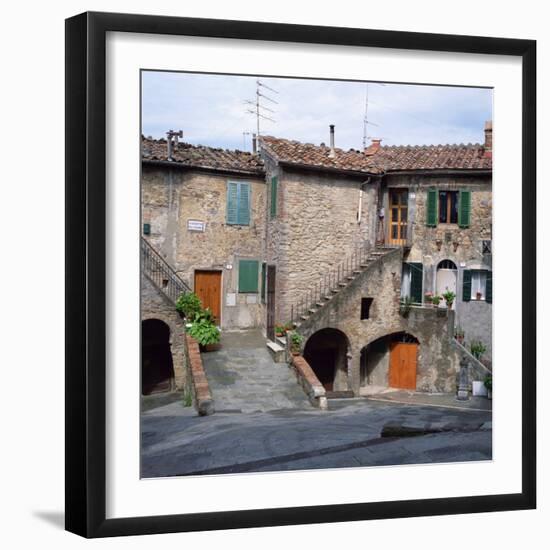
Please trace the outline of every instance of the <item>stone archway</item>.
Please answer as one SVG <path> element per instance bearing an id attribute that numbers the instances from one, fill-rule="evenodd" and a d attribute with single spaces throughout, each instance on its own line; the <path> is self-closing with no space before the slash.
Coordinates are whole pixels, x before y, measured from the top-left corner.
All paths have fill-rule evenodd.
<path id="1" fill-rule="evenodd" d="M 414 368 L 414 373 L 409 376 L 410 381 L 412 377 L 416 388 L 416 360 L 419 344 L 418 338 L 408 333 L 401 331 L 382 336 L 362 348 L 360 355 L 360 375 L 361 393 L 375 392 L 390 387 L 399 387 L 401 378 L 395 370 L 397 362 L 409 370 Z M 399 354 L 398 361 L 391 361 L 396 358 L 394 354 Z M 394 371 L 392 377 L 392 367 Z"/>
<path id="2" fill-rule="evenodd" d="M 174 368 L 170 342 L 170 328 L 166 323 L 158 319 L 147 319 L 142 322 L 142 346 L 141 369 L 141 383 L 143 395 L 171 391 L 174 386 Z"/>
<path id="3" fill-rule="evenodd" d="M 349 344 L 347 336 L 340 330 L 332 328 L 323 328 L 309 337 L 304 348 L 304 357 L 315 373 L 318 379 L 328 392 L 349 391 L 348 374 L 348 360 Z"/>

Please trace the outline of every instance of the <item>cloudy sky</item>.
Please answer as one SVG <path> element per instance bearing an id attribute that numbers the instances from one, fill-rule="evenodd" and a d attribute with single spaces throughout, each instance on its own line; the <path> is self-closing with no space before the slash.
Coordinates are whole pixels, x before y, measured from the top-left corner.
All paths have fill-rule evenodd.
<path id="1" fill-rule="evenodd" d="M 251 133 L 256 131 L 256 116 L 246 112 L 249 106 L 245 101 L 256 101 L 256 77 L 159 72 L 142 72 L 142 134 L 158 138 L 163 137 L 168 129 L 182 130 L 185 142 L 232 149 L 251 150 Z M 492 91 L 487 89 L 372 83 L 368 87 L 368 119 L 374 123 L 367 128 L 369 137 L 382 138 L 384 144 L 422 144 L 483 142 L 483 122 L 492 118 Z M 261 82 L 279 93 L 264 88 L 260 90 L 278 103 L 262 100 L 264 106 L 276 112 L 261 111 L 266 115 L 275 119 L 275 123 L 265 120 L 261 120 L 261 133 L 316 144 L 329 141 L 329 124 L 335 124 L 336 146 L 344 148 L 361 148 L 367 84 L 362 82 L 351 82 L 273 78 L 261 78 Z"/>

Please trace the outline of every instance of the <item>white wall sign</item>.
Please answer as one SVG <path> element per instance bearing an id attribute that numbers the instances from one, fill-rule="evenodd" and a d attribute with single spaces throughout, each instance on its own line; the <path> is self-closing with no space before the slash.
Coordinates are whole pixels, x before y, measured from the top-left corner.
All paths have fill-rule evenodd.
<path id="1" fill-rule="evenodd" d="M 227 293 L 226 298 L 226 305 L 229 306 L 235 306 L 236 304 L 236 293 Z"/>
<path id="2" fill-rule="evenodd" d="M 188 231 L 193 231 L 204 232 L 205 230 L 206 222 L 197 220 L 188 220 L 187 223 L 187 227 Z"/>

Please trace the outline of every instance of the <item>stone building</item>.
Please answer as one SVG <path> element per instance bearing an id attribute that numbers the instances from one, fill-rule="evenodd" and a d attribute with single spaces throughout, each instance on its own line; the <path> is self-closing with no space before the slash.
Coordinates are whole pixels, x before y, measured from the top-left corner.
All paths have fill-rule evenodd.
<path id="1" fill-rule="evenodd" d="M 266 136 L 258 138 L 256 154 L 180 144 L 172 131 L 167 140 L 142 139 L 142 236 L 214 313 L 223 330 L 260 327 L 269 340 L 275 340 L 274 324 L 292 321 L 304 340 L 302 353 L 328 391 L 357 395 L 368 392 L 370 386 L 392 386 L 428 391 L 454 391 L 461 351 L 453 339 L 456 326 L 464 328 L 467 343 L 477 338 L 485 343 L 490 359 L 492 284 L 491 259 L 492 200 L 491 185 L 492 127 L 487 123 L 483 145 L 443 145 L 386 147 L 376 140 L 365 150 L 342 150 L 335 146 L 334 126 L 329 131 L 329 145 L 314 145 Z M 448 289 L 458 295 L 451 309 L 422 305 L 426 293 L 440 294 Z"/>

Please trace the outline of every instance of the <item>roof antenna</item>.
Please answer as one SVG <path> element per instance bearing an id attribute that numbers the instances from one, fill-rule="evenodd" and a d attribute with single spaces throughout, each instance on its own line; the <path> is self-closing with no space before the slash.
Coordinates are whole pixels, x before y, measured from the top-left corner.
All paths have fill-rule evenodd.
<path id="1" fill-rule="evenodd" d="M 260 119 L 268 120 L 275 123 L 275 120 L 262 112 L 262 110 L 274 114 L 276 112 L 262 104 L 262 100 L 268 101 L 274 104 L 279 104 L 273 98 L 261 92 L 261 89 L 264 88 L 277 95 L 279 92 L 268 86 L 258 79 L 256 81 L 256 101 L 249 100 L 245 100 L 244 103 L 250 106 L 246 111 L 248 113 L 256 116 L 256 132 L 257 136 L 261 136 L 260 127 Z"/>

